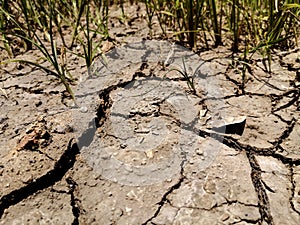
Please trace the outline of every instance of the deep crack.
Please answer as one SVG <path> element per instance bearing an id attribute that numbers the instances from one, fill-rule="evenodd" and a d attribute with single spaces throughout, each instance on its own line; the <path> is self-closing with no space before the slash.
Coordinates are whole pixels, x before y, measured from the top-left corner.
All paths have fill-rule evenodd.
<path id="1" fill-rule="evenodd" d="M 66 178 L 66 180 L 69 186 L 69 193 L 71 197 L 71 204 L 72 210 L 74 217 L 74 221 L 73 219 L 72 225 L 79 225 L 79 217 L 81 212 L 79 206 L 78 207 L 78 202 L 79 202 L 77 198 L 76 198 L 74 193 L 77 185 L 75 181 L 70 177 Z"/>
<path id="2" fill-rule="evenodd" d="M 270 209 L 270 205 L 266 191 L 267 188 L 262 180 L 260 168 L 255 158 L 255 155 L 271 156 L 278 159 L 285 164 L 294 165 L 300 165 L 300 160 L 286 157 L 276 152 L 280 145 L 291 133 L 295 125 L 295 120 L 294 117 L 292 121 L 287 121 L 288 126 L 279 138 L 272 144 L 273 146 L 269 148 L 259 148 L 249 145 L 240 143 L 235 139 L 233 137 L 198 129 L 197 129 L 190 124 L 182 124 L 182 128 L 192 131 L 203 137 L 207 137 L 209 136 L 229 147 L 239 151 L 246 151 L 252 171 L 251 172 L 251 178 L 259 199 L 258 205 L 261 216 L 261 220 L 265 221 L 269 224 L 274 224 Z M 136 77 L 144 76 L 144 74 L 140 72 L 136 72 L 129 80 L 121 82 L 116 85 L 111 86 L 101 91 L 99 95 L 101 102 L 98 108 L 97 117 L 97 127 L 102 126 L 106 121 L 113 103 L 110 97 L 110 92 L 118 88 L 122 88 L 134 81 Z M 159 202 L 157 203 L 158 207 L 152 216 L 142 224 L 145 225 L 158 216 L 162 208 L 166 202 L 169 202 L 168 197 L 174 190 L 179 189 L 185 178 L 183 175 L 183 163 L 182 166 L 181 176 L 177 183 L 170 187 L 164 194 Z M 245 95 L 254 95 L 265 96 L 271 98 L 275 95 L 266 95 L 247 92 L 243 94 L 239 94 L 229 97 L 233 97 Z M 79 217 L 80 210 L 74 206 L 76 202 L 74 195 L 73 198 L 73 214 L 75 209 L 75 211 Z M 256 223 L 257 221 L 249 221 L 249 223 Z M 179 120 L 179 124 L 181 124 Z M 75 216 L 75 218 L 79 218 Z"/>
<path id="3" fill-rule="evenodd" d="M 287 122 L 288 126 L 277 139 L 276 141 L 272 143 L 275 148 L 279 148 L 277 147 L 280 146 L 285 139 L 289 137 L 292 132 L 294 128 L 296 123 L 296 119 L 294 118 L 290 121 Z"/>
<path id="4" fill-rule="evenodd" d="M 7 194 L 1 197 L 0 202 L 0 219 L 4 212 L 4 210 L 18 203 L 37 192 L 37 191 L 42 190 L 49 187 L 53 185 L 57 182 L 60 181 L 69 169 L 72 168 L 76 160 L 76 156 L 79 152 L 79 149 L 76 143 L 73 143 L 73 139 L 71 139 L 68 144 L 67 148 L 60 158 L 55 164 L 53 169 L 49 171 L 44 175 L 34 180 L 30 183 L 23 187 L 19 189 L 14 190 Z"/>
<path id="5" fill-rule="evenodd" d="M 266 222 L 270 225 L 274 225 L 273 218 L 271 214 L 269 199 L 262 181 L 261 173 L 261 169 L 252 152 L 247 152 L 247 156 L 251 167 L 251 176 L 252 182 L 258 197 L 258 203 L 259 211 L 261 216 L 261 220 Z"/>
<path id="6" fill-rule="evenodd" d="M 292 186 L 291 191 L 291 195 L 289 199 L 290 204 L 293 211 L 297 213 L 299 215 L 300 215 L 300 211 L 296 209 L 295 205 L 293 201 L 293 199 L 297 193 L 295 193 L 296 189 L 295 191 L 296 187 L 296 183 L 295 185 L 296 181 L 294 179 L 294 170 L 292 166 L 289 168 L 290 176 L 290 181 Z"/>
<path id="7" fill-rule="evenodd" d="M 272 110 L 272 112 L 276 112 L 281 110 L 287 108 L 292 105 L 298 101 L 299 101 L 300 91 L 298 90 L 294 90 L 294 92 L 291 100 L 285 104 L 284 104 L 280 106 L 276 109 Z"/>

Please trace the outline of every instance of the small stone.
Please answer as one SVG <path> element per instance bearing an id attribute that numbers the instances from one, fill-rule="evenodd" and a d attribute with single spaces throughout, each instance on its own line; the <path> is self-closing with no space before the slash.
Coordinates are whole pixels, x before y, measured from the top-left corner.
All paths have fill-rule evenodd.
<path id="1" fill-rule="evenodd" d="M 151 159 L 154 157 L 153 151 L 151 150 L 146 152 L 146 156 Z"/>
<path id="2" fill-rule="evenodd" d="M 80 110 L 81 113 L 87 113 L 88 112 L 88 108 L 86 107 L 81 107 Z"/>
<path id="3" fill-rule="evenodd" d="M 147 163 L 147 159 L 144 158 L 141 163 L 141 165 L 146 165 Z"/>
<path id="4" fill-rule="evenodd" d="M 3 123 L 6 119 L 7 121 L 8 117 L 4 117 L 0 116 L 0 123 Z"/>
<path id="5" fill-rule="evenodd" d="M 131 191 L 126 194 L 128 195 L 126 195 L 129 200 L 133 200 L 138 198 L 134 191 L 132 189 Z"/>
<path id="6" fill-rule="evenodd" d="M 128 166 L 124 168 L 124 171 L 131 173 L 133 172 L 133 170 L 131 166 Z"/>
<path id="7" fill-rule="evenodd" d="M 128 145 L 123 143 L 119 146 L 123 149 L 125 149 L 127 146 Z"/>
<path id="8" fill-rule="evenodd" d="M 203 155 L 204 153 L 203 149 L 198 148 L 197 150 L 196 148 L 196 154 L 199 155 Z"/>
<path id="9" fill-rule="evenodd" d="M 42 101 L 38 100 L 40 101 L 35 102 L 35 106 L 38 107 L 41 105 L 42 105 Z"/>
<path id="10" fill-rule="evenodd" d="M 204 110 L 200 110 L 200 117 L 205 117 L 208 110 L 206 109 Z"/>
<path id="11" fill-rule="evenodd" d="M 128 213 L 132 212 L 132 208 L 126 207 L 125 206 L 125 211 Z"/>
<path id="12" fill-rule="evenodd" d="M 27 184 L 31 182 L 32 182 L 33 178 L 32 174 L 29 174 L 25 175 L 24 177 L 24 174 L 21 180 L 23 183 Z"/>
<path id="13" fill-rule="evenodd" d="M 57 133 L 61 134 L 65 134 L 66 132 L 66 127 L 59 125 L 56 127 L 55 127 L 54 131 Z"/>
<path id="14" fill-rule="evenodd" d="M 230 217 L 231 216 L 227 213 L 225 213 L 221 216 L 220 220 L 221 218 L 221 222 L 222 220 L 223 222 L 229 219 Z"/>
<path id="15" fill-rule="evenodd" d="M 212 180 L 208 180 L 205 182 L 204 189 L 207 193 L 212 193 L 212 194 L 216 193 L 217 189 L 216 190 L 216 185 Z"/>
<path id="16" fill-rule="evenodd" d="M 16 63 L 18 64 L 16 66 L 17 70 L 22 70 L 24 67 L 25 66 L 20 63 Z"/>
<path id="17" fill-rule="evenodd" d="M 45 122 L 45 117 L 43 115 L 39 115 L 41 116 L 38 116 L 37 121 L 40 122 Z"/>
<path id="18" fill-rule="evenodd" d="M 121 209 L 117 208 L 118 209 L 114 210 L 114 217 L 121 217 L 123 215 L 123 211 Z"/>

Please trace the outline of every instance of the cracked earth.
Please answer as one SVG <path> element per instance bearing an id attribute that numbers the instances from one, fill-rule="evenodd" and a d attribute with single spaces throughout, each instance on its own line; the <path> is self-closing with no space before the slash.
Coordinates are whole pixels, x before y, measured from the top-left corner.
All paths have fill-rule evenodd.
<path id="1" fill-rule="evenodd" d="M 223 47 L 195 54 L 180 48 L 175 49 L 178 54 L 174 61 L 166 66 L 172 44 L 165 41 L 145 41 L 143 31 L 131 27 L 137 36 L 126 37 L 115 35 L 116 41 L 130 43 L 111 49 L 107 54 L 106 64 L 100 58 L 93 68 L 93 77 L 86 77 L 81 61 L 74 63 L 78 80 L 84 80 L 75 88 L 79 105 L 75 105 L 59 82 L 43 75 L 40 70 L 24 66 L 11 65 L 1 70 L 2 92 L 0 98 L 0 140 L 1 146 L 0 157 L 0 224 L 119 224 L 167 225 L 200 224 L 300 224 L 300 127 L 299 116 L 300 74 L 299 49 L 277 53 L 273 56 L 272 73 L 265 72 L 262 61 L 256 60 L 249 70 L 244 84 L 239 73 L 230 63 L 230 51 Z M 169 70 L 175 65 L 182 65 L 182 57 L 189 53 L 185 63 L 192 72 L 200 65 L 194 62 L 205 62 L 201 68 L 201 73 L 194 79 L 196 92 L 192 91 L 180 73 Z M 128 33 L 128 27 L 119 27 L 118 33 Z M 146 21 L 135 21 L 141 28 Z M 28 52 L 23 57 L 29 57 L 35 52 Z"/>

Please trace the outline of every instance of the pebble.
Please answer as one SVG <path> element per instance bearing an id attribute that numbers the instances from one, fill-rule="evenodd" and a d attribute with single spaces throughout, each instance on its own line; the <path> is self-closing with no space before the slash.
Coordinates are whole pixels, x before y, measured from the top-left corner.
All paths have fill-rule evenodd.
<path id="1" fill-rule="evenodd" d="M 204 110 L 200 110 L 200 117 L 205 117 L 208 110 L 206 109 Z"/>
<path id="2" fill-rule="evenodd" d="M 151 150 L 146 152 L 146 156 L 151 159 L 154 157 L 153 151 Z"/>
<path id="3" fill-rule="evenodd" d="M 127 146 L 128 145 L 123 143 L 119 146 L 123 149 L 125 149 Z"/>
<path id="4" fill-rule="evenodd" d="M 122 210 L 118 208 L 119 209 L 114 210 L 115 212 L 114 213 L 114 217 L 121 217 L 123 213 L 123 211 Z"/>
<path id="5" fill-rule="evenodd" d="M 88 112 L 88 108 L 86 107 L 81 107 L 80 110 L 81 113 L 87 113 Z"/>
<path id="6" fill-rule="evenodd" d="M 61 125 L 57 125 L 59 126 L 55 127 L 54 131 L 58 133 L 62 134 L 66 133 L 66 127 Z"/>
<path id="7" fill-rule="evenodd" d="M 196 154 L 201 155 L 203 155 L 204 154 L 203 149 L 198 148 L 197 150 L 196 148 Z"/>
<path id="8" fill-rule="evenodd" d="M 126 195 L 129 200 L 133 200 L 138 198 L 134 191 L 132 189 L 131 191 L 126 194 L 128 195 Z"/>
<path id="9" fill-rule="evenodd" d="M 7 117 L 2 117 L 1 115 L 0 119 L 0 123 L 2 123 L 9 118 Z"/>
<path id="10" fill-rule="evenodd" d="M 132 212 L 132 208 L 126 207 L 125 206 L 125 211 L 128 213 Z"/>
<path id="11" fill-rule="evenodd" d="M 141 165 L 146 165 L 147 163 L 147 159 L 144 158 L 141 163 Z"/>
<path id="12" fill-rule="evenodd" d="M 220 220 L 221 218 L 221 222 L 222 220 L 223 222 L 229 219 L 230 217 L 231 216 L 227 213 L 225 213 L 221 216 Z"/>

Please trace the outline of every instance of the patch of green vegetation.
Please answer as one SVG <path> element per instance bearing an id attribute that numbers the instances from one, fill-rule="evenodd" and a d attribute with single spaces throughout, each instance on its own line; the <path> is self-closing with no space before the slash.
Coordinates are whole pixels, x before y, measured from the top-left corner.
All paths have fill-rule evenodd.
<path id="1" fill-rule="evenodd" d="M 261 54 L 266 71 L 271 71 L 271 55 L 274 48 L 286 49 L 295 47 L 299 38 L 300 12 L 300 0 L 273 1 L 245 0 L 139 0 L 145 6 L 148 24 L 151 33 L 154 17 L 158 20 L 163 35 L 177 38 L 180 42 L 188 44 L 192 48 L 196 47 L 208 49 L 222 45 L 225 40 L 231 44 L 233 55 L 236 57 L 232 63 L 237 67 L 242 66 L 242 72 L 243 80 L 253 56 L 257 52 Z M 58 1 L 52 0 L 18 0 L 14 1 L 0 0 L 0 20 L 1 48 L 5 49 L 13 62 L 20 46 L 26 51 L 34 48 L 39 50 L 47 61 L 51 64 L 51 68 L 47 68 L 36 62 L 21 60 L 17 61 L 36 66 L 60 79 L 70 94 L 74 97 L 69 84 L 72 80 L 66 61 L 66 51 L 76 54 L 85 59 L 87 69 L 91 66 L 95 58 L 101 54 L 100 48 L 101 40 L 109 38 L 108 22 L 110 5 L 117 4 L 121 7 L 122 18 L 126 19 L 125 10 L 125 0 L 62 0 Z M 65 39 L 65 31 L 72 32 L 70 40 Z M 79 45 L 81 53 L 75 53 L 74 48 Z M 188 86 L 193 90 L 193 83 L 191 79 Z M 128 0 L 132 4 L 134 0 Z"/>
<path id="2" fill-rule="evenodd" d="M 240 71 L 244 84 L 246 77 L 246 72 L 249 68 L 254 54 L 258 52 L 261 56 L 265 71 L 271 72 L 271 62 L 272 50 L 275 48 L 283 50 L 295 47 L 299 38 L 300 16 L 300 0 L 294 0 L 275 1 L 245 0 L 170 0 L 144 0 L 147 10 L 149 27 L 151 28 L 153 19 L 153 15 L 156 15 L 163 33 L 167 37 L 171 35 L 176 37 L 180 42 L 188 44 L 192 48 L 196 47 L 208 49 L 222 45 L 224 40 L 228 43 L 230 41 L 233 59 L 232 64 L 234 68 L 242 68 Z"/>
<path id="3" fill-rule="evenodd" d="M 44 70 L 48 75 L 53 75 L 59 79 L 74 99 L 74 95 L 70 86 L 70 82 L 72 82 L 72 77 L 68 70 L 66 55 L 66 51 L 73 53 L 85 58 L 87 68 L 90 67 L 98 53 L 101 54 L 99 48 L 101 41 L 95 45 L 93 41 L 99 34 L 101 40 L 109 37 L 107 25 L 109 1 L 96 0 L 92 1 L 84 0 L 63 0 L 59 1 L 49 0 L 24 0 L 10 1 L 4 0 L 0 2 L 0 24 L 1 42 L 11 59 L 1 63 L 16 62 L 29 64 Z M 26 60 L 14 59 L 18 53 L 16 50 L 22 46 L 25 52 L 34 48 L 38 50 L 42 53 L 43 59 L 50 63 L 51 68 L 46 67 L 37 62 L 30 61 Z M 64 31 L 72 31 L 72 36 L 69 42 L 65 39 Z M 80 45 L 83 52 L 82 54 L 75 53 L 74 48 L 76 45 Z M 96 9 L 90 13 L 90 7 Z"/>

